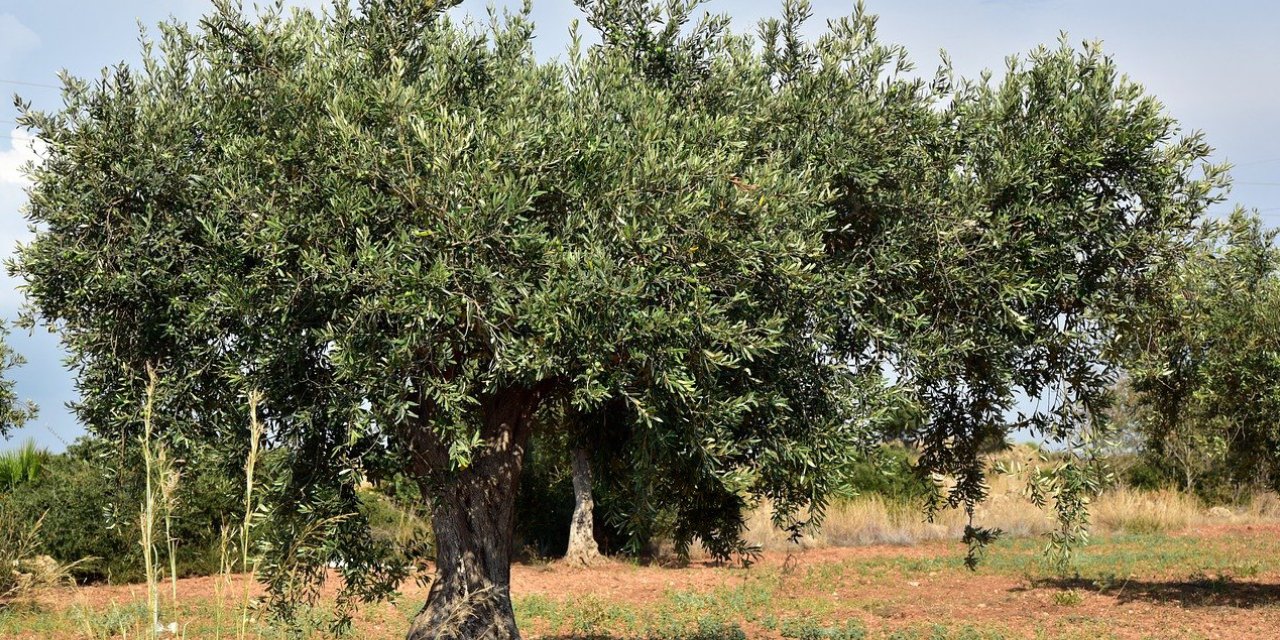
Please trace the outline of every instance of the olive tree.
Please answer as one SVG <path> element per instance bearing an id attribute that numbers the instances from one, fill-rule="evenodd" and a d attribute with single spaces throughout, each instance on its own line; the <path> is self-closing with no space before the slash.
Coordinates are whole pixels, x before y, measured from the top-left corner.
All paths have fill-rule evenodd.
<path id="1" fill-rule="evenodd" d="M 954 81 L 944 66 L 934 86 L 955 88 L 939 111 L 938 138 L 905 142 L 928 145 L 926 170 L 892 170 L 911 161 L 888 158 L 864 164 L 882 169 L 866 177 L 855 174 L 846 181 L 849 223 L 872 229 L 851 242 L 872 266 L 873 297 L 863 313 L 883 332 L 874 342 L 896 369 L 900 386 L 924 415 L 908 438 L 922 446 L 921 471 L 951 475 L 954 485 L 936 494 L 929 507 L 972 507 L 986 495 L 982 446 L 1019 430 L 1079 452 L 1030 486 L 1036 498 L 1052 502 L 1062 523 L 1052 542 L 1063 551 L 1085 534 L 1087 496 L 1100 489 L 1099 477 L 1086 466 L 1089 443 L 1106 433 L 1106 409 L 1125 340 L 1141 319 L 1136 311 L 1159 290 L 1161 266 L 1181 262 L 1194 221 L 1222 197 L 1227 168 L 1206 163 L 1210 150 L 1199 133 L 1183 134 L 1158 100 L 1122 74 L 1096 43 L 1075 51 L 1064 42 L 1009 61 L 1000 80 Z M 966 534 L 972 544 L 989 537 L 976 526 Z M 887 181 L 896 189 L 870 189 Z"/>
<path id="2" fill-rule="evenodd" d="M 509 573 L 515 490 L 532 432 L 585 426 L 631 487 L 625 526 L 642 532 L 659 508 L 676 516 L 675 541 L 685 550 L 695 538 L 720 557 L 743 551 L 744 513 L 767 499 L 776 524 L 796 532 L 819 520 L 845 461 L 883 410 L 888 378 L 921 409 L 922 470 L 955 474 L 960 482 L 941 502 L 972 505 L 984 489 L 975 441 L 1023 424 L 1062 434 L 1076 430 L 1107 381 L 1107 346 L 1126 302 L 1143 293 L 1146 271 L 1209 201 L 1219 174 L 1191 175 L 1208 150 L 1195 136 L 1179 141 L 1175 123 L 1094 48 L 1041 50 L 996 81 L 956 82 L 944 67 L 931 81 L 915 76 L 903 50 L 877 42 L 874 19 L 860 9 L 811 42 L 800 36 L 808 5 L 790 1 L 753 36 L 733 34 L 722 16 L 693 21 L 697 2 L 582 1 L 600 45 L 572 44 L 562 61 L 535 60 L 528 12 L 492 16 L 486 33 L 456 24 L 433 2 L 368 0 L 323 14 L 276 10 L 249 16 L 224 1 L 195 28 L 163 24 L 140 69 L 117 67 L 93 82 L 66 77 L 62 110 L 21 116 L 50 149 L 34 173 L 29 217 L 40 231 L 14 262 L 33 307 L 28 321 L 54 325 L 73 354 L 84 422 L 101 434 L 133 433 L 149 367 L 163 379 L 154 405 L 157 434 L 235 452 L 249 448 L 249 394 L 284 473 L 266 492 L 265 568 L 269 591 L 286 605 L 308 594 L 327 560 L 341 560 L 345 597 L 386 595 L 405 571 L 382 561 L 357 511 L 359 477 L 398 472 L 413 477 L 431 504 L 437 568 L 427 604 L 411 625 L 410 638 L 514 638 Z M 1050 388 L 1058 401 L 1015 421 L 1007 415 L 1018 393 L 1040 395 Z M 554 415 L 610 415 L 567 426 Z"/>
<path id="3" fill-rule="evenodd" d="M 1147 450 L 1180 478 L 1188 491 L 1196 490 L 1200 476 L 1211 473 L 1238 486 L 1280 488 L 1280 433 L 1275 418 L 1280 409 L 1280 258 L 1275 229 L 1266 229 L 1259 218 L 1238 210 L 1225 219 L 1209 221 L 1197 233 L 1189 258 L 1167 269 L 1166 285 L 1141 308 L 1144 321 L 1131 336 L 1130 368 L 1137 406 L 1146 418 L 1140 426 Z"/>
<path id="4" fill-rule="evenodd" d="M 875 19 L 860 6 L 851 17 L 831 22 L 828 33 L 811 42 L 799 35 L 810 10 L 806 2 L 785 2 L 782 17 L 761 23 L 757 49 L 726 36 L 725 54 L 708 57 L 705 33 L 725 26 L 711 17 L 685 38 L 677 25 L 689 19 L 688 6 L 661 11 L 652 3 L 618 0 L 582 2 L 606 46 L 630 57 L 649 83 L 670 88 L 681 100 L 726 119 L 747 116 L 755 123 L 749 137 L 824 188 L 830 227 L 824 238 L 828 296 L 807 302 L 806 309 L 821 326 L 831 354 L 857 369 L 876 361 L 893 374 L 897 396 L 922 414 L 902 437 L 921 445 L 920 472 L 952 476 L 954 484 L 935 493 L 929 507 L 972 507 L 986 495 L 982 447 L 1020 429 L 1066 446 L 1082 445 L 1104 429 L 1105 409 L 1126 336 L 1141 319 L 1136 310 L 1159 290 L 1161 266 L 1181 262 L 1194 221 L 1222 197 L 1227 168 L 1206 163 L 1210 150 L 1199 133 L 1184 134 L 1160 102 L 1123 74 L 1098 45 L 1041 47 L 1024 58 L 1010 58 L 1001 78 L 956 79 L 946 60 L 930 80 L 914 74 L 904 50 L 877 41 Z M 1100 485 L 1074 458 L 1032 486 L 1038 497 L 1053 501 L 1063 524 L 1054 542 L 1065 549 L 1083 533 L 1085 495 Z M 968 532 L 972 543 L 991 537 L 977 526 Z M 862 407 L 864 417 L 889 407 Z"/>
<path id="5" fill-rule="evenodd" d="M 758 123 L 678 103 L 671 89 L 636 81 L 632 61 L 606 49 L 574 52 L 565 64 L 535 61 L 525 14 L 495 18 L 488 34 L 460 28 L 431 3 L 371 1 L 356 9 L 248 16 L 224 2 L 195 29 L 167 23 L 139 69 L 116 67 L 94 83 L 67 77 L 63 110 L 21 116 L 51 146 L 32 178 L 30 217 L 41 230 L 15 261 L 38 319 L 55 325 L 73 355 L 82 400 L 76 409 L 92 430 L 113 434 L 135 432 L 148 366 L 163 378 L 155 403 L 156 431 L 177 442 L 221 442 L 229 452 L 248 448 L 247 394 L 262 395 L 257 410 L 286 473 L 268 490 L 265 569 L 272 594 L 287 600 L 309 593 L 285 578 L 320 577 L 326 560 L 340 560 L 349 594 L 383 595 L 403 573 L 373 554 L 356 511 L 358 475 L 396 469 L 414 477 L 431 503 L 437 571 L 426 606 L 411 626 L 410 637 L 516 638 L 508 586 L 513 502 L 526 444 L 542 409 L 560 404 L 587 410 L 620 400 L 637 470 L 664 478 L 686 541 L 696 537 L 720 555 L 738 550 L 744 511 L 757 496 L 771 499 L 783 521 L 823 502 L 834 463 L 858 426 L 848 409 L 869 383 L 826 355 L 804 303 L 828 297 L 821 263 L 829 220 L 825 187 L 747 135 Z M 298 542 L 325 539 L 319 550 Z"/>

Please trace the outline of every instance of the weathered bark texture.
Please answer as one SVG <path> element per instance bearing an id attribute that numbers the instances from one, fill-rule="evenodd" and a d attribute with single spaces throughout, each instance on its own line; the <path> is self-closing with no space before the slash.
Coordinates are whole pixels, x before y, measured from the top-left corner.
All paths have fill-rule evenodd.
<path id="1" fill-rule="evenodd" d="M 514 501 L 529 434 L 531 416 L 538 402 L 537 392 L 516 389 L 482 400 L 480 409 L 484 422 L 482 434 L 486 442 L 467 468 L 447 473 L 442 481 L 422 480 L 422 491 L 432 499 L 432 516 L 435 535 L 437 571 L 426 604 L 411 623 L 408 640 L 519 640 L 510 594 L 510 565 L 514 524 Z M 420 462 L 439 479 L 439 469 L 448 469 L 448 452 L 442 443 L 427 443 L 435 446 L 420 448 Z"/>
<path id="2" fill-rule="evenodd" d="M 594 535 L 592 479 L 589 454 L 584 448 L 574 448 L 572 455 L 572 478 L 575 501 L 575 507 L 572 519 L 568 547 L 565 558 L 568 563 L 589 566 L 598 563 L 602 558 Z"/>

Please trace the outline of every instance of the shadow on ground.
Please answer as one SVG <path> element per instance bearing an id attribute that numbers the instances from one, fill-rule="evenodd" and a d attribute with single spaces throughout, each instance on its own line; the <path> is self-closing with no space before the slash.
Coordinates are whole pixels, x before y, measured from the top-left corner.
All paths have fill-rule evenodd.
<path id="1" fill-rule="evenodd" d="M 1280 584 L 1241 581 L 1226 577 L 1208 577 L 1183 580 L 1157 581 L 1123 580 L 1107 583 L 1082 579 L 1054 579 L 1038 580 L 1029 587 L 1018 587 L 1011 591 L 1025 591 L 1042 588 L 1090 592 L 1116 598 L 1118 603 L 1141 602 L 1164 604 L 1177 604 L 1183 607 L 1232 607 L 1248 609 L 1261 607 L 1280 606 Z"/>

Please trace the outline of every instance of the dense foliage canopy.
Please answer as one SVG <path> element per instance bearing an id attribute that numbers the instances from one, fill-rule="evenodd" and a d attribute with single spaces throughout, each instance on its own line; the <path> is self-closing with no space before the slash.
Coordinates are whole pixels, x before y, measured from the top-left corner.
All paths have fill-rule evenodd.
<path id="1" fill-rule="evenodd" d="M 1280 257 L 1275 230 L 1266 230 L 1258 218 L 1237 210 L 1230 218 L 1203 226 L 1188 257 L 1173 268 L 1167 284 L 1141 308 L 1146 321 L 1132 336 L 1131 373 L 1140 430 L 1155 459 L 1170 467 L 1187 490 L 1209 489 L 1198 485 L 1201 476 L 1216 477 L 1238 487 L 1264 486 L 1280 490 L 1280 427 L 1274 417 L 1280 413 Z"/>
<path id="2" fill-rule="evenodd" d="M 877 42 L 874 18 L 860 9 L 811 43 L 800 36 L 808 5 L 791 0 L 753 36 L 732 34 L 725 17 L 694 20 L 697 2 L 581 1 L 600 45 L 574 44 L 560 61 L 535 60 L 527 12 L 494 16 L 487 33 L 456 25 L 436 3 L 369 0 L 321 13 L 275 9 L 254 17 L 223 1 L 197 28 L 164 24 L 141 69 L 118 67 L 92 82 L 67 77 L 63 110 L 21 116 L 49 148 L 32 177 L 30 218 L 41 230 L 15 261 L 39 321 L 56 326 L 75 357 L 83 420 L 105 435 L 136 434 L 148 366 L 162 373 L 156 424 L 174 446 L 197 442 L 234 453 L 249 447 L 247 393 L 262 392 L 261 417 L 289 472 L 269 490 L 263 512 L 273 523 L 267 568 L 275 596 L 301 594 L 286 579 L 321 576 L 324 561 L 341 560 L 349 592 L 381 596 L 404 574 L 381 560 L 355 507 L 360 477 L 396 472 L 412 475 L 432 504 L 439 572 L 411 637 L 515 637 L 507 585 L 515 489 L 530 434 L 562 423 L 546 416 L 576 411 L 618 457 L 645 504 L 675 509 L 678 541 L 700 540 L 718 555 L 739 551 L 744 510 L 767 498 L 780 525 L 798 529 L 821 511 L 852 448 L 873 440 L 882 413 L 909 403 L 920 411 L 909 436 L 923 446 L 922 470 L 956 477 L 934 503 L 971 506 L 984 492 L 978 445 L 1022 426 L 1065 441 L 1089 426 L 1114 374 L 1109 352 L 1133 302 L 1149 294 L 1154 267 L 1176 257 L 1182 238 L 1224 180 L 1199 136 L 1180 137 L 1176 124 L 1096 47 L 1040 49 L 994 78 L 960 82 L 944 67 L 929 81 L 914 74 L 903 50 Z M 1041 400 L 1035 411 L 1014 412 L 1019 397 Z M 322 539 L 318 550 L 286 542 Z"/>
<path id="3" fill-rule="evenodd" d="M 29 420 L 36 416 L 37 408 L 34 403 L 22 400 L 18 397 L 11 371 L 25 363 L 25 359 L 10 347 L 5 339 L 8 330 L 0 327 L 0 438 L 8 437 L 11 430 L 22 426 Z"/>

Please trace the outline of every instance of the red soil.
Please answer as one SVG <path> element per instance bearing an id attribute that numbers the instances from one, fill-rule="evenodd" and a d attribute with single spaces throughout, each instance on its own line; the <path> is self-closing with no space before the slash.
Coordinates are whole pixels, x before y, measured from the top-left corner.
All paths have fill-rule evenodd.
<path id="1" fill-rule="evenodd" d="M 781 572 L 782 582 L 775 595 L 778 617 L 804 615 L 806 602 L 828 601 L 833 607 L 821 617 L 829 624 L 857 618 L 874 632 L 938 623 L 1000 629 L 1006 636 L 1036 638 L 1221 638 L 1229 640 L 1280 637 L 1280 571 L 1270 570 L 1248 577 L 1217 582 L 1188 580 L 1186 576 L 1143 576 L 1103 587 L 1083 581 L 1031 582 L 1026 577 L 983 571 L 972 573 L 954 569 L 958 543 L 934 543 L 911 547 L 874 547 L 811 549 L 791 554 L 767 552 L 751 570 L 730 570 L 700 561 L 678 568 L 613 563 L 589 568 L 517 564 L 513 569 L 513 594 L 517 598 L 538 594 L 556 602 L 590 596 L 600 600 L 643 605 L 661 600 L 670 590 L 706 592 Z M 404 585 L 401 609 L 389 604 L 373 605 L 357 617 L 358 636 L 369 640 L 398 637 L 412 611 L 425 596 L 425 589 L 411 583 Z M 145 600 L 145 585 L 92 586 L 50 596 L 45 605 L 55 609 L 87 604 L 95 608 Z M 1213 544 L 1215 540 L 1250 543 L 1255 540 L 1261 553 L 1273 554 L 1280 539 L 1280 525 L 1215 525 L 1186 533 Z M 943 570 L 910 574 L 876 561 L 860 572 L 858 562 L 889 558 L 927 558 L 947 556 Z M 216 578 L 192 578 L 179 581 L 179 602 L 213 601 Z M 742 622 L 750 637 L 779 637 L 756 623 Z M 843 568 L 813 581 L 808 573 L 837 563 Z M 525 635 L 535 638 L 549 630 L 533 627 Z M 233 600 L 239 593 L 239 584 L 226 592 Z"/>

